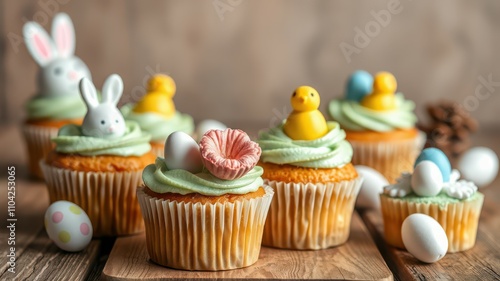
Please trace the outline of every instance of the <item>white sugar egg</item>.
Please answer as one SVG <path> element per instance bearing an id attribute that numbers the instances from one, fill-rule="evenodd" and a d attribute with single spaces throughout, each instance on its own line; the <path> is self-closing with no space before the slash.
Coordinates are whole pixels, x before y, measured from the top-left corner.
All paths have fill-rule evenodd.
<path id="1" fill-rule="evenodd" d="M 57 246 L 63 250 L 71 252 L 76 252 L 85 248 L 90 242 L 92 238 L 93 230 L 91 222 L 84 210 L 74 203 L 67 201 L 56 201 L 49 206 L 45 213 L 44 221 L 46 231 L 49 237 Z"/>
<path id="2" fill-rule="evenodd" d="M 421 162 L 416 165 L 413 173 L 411 179 L 411 185 L 412 189 L 417 195 L 425 197 L 430 197 L 439 194 L 443 186 L 443 177 L 441 171 L 435 163 L 427 160 Z"/>
<path id="3" fill-rule="evenodd" d="M 389 185 L 389 183 L 385 177 L 376 170 L 370 167 L 361 165 L 356 165 L 355 168 L 359 175 L 363 177 L 363 182 L 356 201 L 356 207 L 363 208 L 370 208 L 378 210 L 380 209 L 380 194 L 383 190 L 383 187 Z"/>
<path id="4" fill-rule="evenodd" d="M 405 247 L 409 253 L 422 262 L 431 263 L 438 261 L 445 256 L 448 248 L 448 239 L 444 230 L 440 224 L 433 218 L 424 214 L 417 213 L 409 216 L 403 222 L 401 230 L 402 238 Z"/>
<path id="5" fill-rule="evenodd" d="M 487 186 L 495 179 L 498 173 L 499 165 L 499 161 L 498 157 L 493 150 L 485 147 L 474 147 L 463 154 L 458 163 L 458 168 L 463 178 L 473 182 L 479 187 Z"/>
<path id="6" fill-rule="evenodd" d="M 185 133 L 180 131 L 176 131 L 169 135 L 165 143 L 164 153 L 165 157 L 165 162 L 169 170 L 177 169 L 181 169 L 186 170 L 192 173 L 197 173 L 201 172 L 203 167 L 199 146 L 197 142 L 189 135 Z"/>
<path id="7" fill-rule="evenodd" d="M 216 120 L 208 119 L 207 119 L 198 123 L 197 127 L 196 128 L 196 135 L 198 139 L 202 139 L 201 138 L 207 131 L 215 129 L 218 130 L 224 130 L 228 127 L 226 125 Z"/>

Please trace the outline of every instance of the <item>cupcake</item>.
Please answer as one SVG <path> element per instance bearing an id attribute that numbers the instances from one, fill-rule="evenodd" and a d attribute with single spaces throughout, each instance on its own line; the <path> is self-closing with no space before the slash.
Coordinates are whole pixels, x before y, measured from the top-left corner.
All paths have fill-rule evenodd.
<path id="1" fill-rule="evenodd" d="M 247 134 L 240 130 L 227 129 L 223 130 L 210 130 L 202 137 L 199 145 L 188 135 L 182 132 L 174 132 L 166 139 L 165 150 L 166 158 L 157 157 L 155 164 L 147 166 L 143 173 L 144 187 L 139 188 L 137 192 L 146 228 L 147 250 L 152 261 L 163 266 L 187 270 L 208 270 L 213 271 L 240 268 L 252 265 L 257 261 L 260 252 L 262 235 L 266 217 L 273 194 L 272 188 L 264 185 L 261 176 L 263 172 L 262 167 L 255 166 L 262 151 L 257 144 L 251 141 Z"/>
<path id="2" fill-rule="evenodd" d="M 260 132 L 258 142 L 262 149 L 262 154 L 259 165 L 264 168 L 264 183 L 272 187 L 275 193 L 264 229 L 263 245 L 281 248 L 296 249 L 322 249 L 339 245 L 347 241 L 350 229 L 350 224 L 356 198 L 362 181 L 350 161 L 353 153 L 352 147 L 345 139 L 345 133 L 336 122 L 327 122 L 319 109 L 320 97 L 316 90 L 306 85 L 296 89 L 291 98 L 293 111 L 283 123 L 267 131 Z"/>
<path id="3" fill-rule="evenodd" d="M 101 103 L 97 97 L 96 90 L 90 80 L 83 78 L 80 83 L 81 94 L 88 108 L 82 125 L 66 125 L 59 130 L 58 136 L 52 139 L 55 144 L 55 149 L 40 163 L 48 189 L 51 202 L 62 200 L 70 201 L 78 205 L 88 214 L 94 229 L 94 236 L 111 236 L 133 234 L 144 230 L 136 195 L 137 186 L 141 184 L 141 174 L 144 167 L 154 162 L 155 157 L 149 144 L 150 136 L 141 132 L 138 124 L 134 122 L 125 122 L 116 105 L 122 93 L 123 85 L 121 78 L 117 74 L 109 76 L 103 87 Z"/>
<path id="4" fill-rule="evenodd" d="M 29 169 L 34 176 L 42 178 L 42 173 L 39 166 L 39 161 L 45 157 L 53 148 L 50 138 L 57 135 L 58 129 L 67 124 L 81 124 L 85 111 L 85 106 L 78 94 L 78 83 L 81 78 L 85 77 L 90 79 L 90 73 L 86 65 L 78 57 L 74 56 L 75 42 L 74 28 L 70 18 L 67 14 L 61 13 L 54 18 L 52 28 L 52 39 L 37 22 L 29 22 L 24 25 L 23 32 L 28 51 L 40 67 L 38 75 L 38 93 L 26 103 L 27 118 L 22 127 L 23 135 L 26 143 Z"/>
<path id="5" fill-rule="evenodd" d="M 423 135 L 415 127 L 417 119 L 413 112 L 415 105 L 412 101 L 406 100 L 402 93 L 396 93 L 397 82 L 393 75 L 387 72 L 379 72 L 373 80 L 371 75 L 364 71 L 357 71 L 351 76 L 347 86 L 347 91 L 345 99 L 332 100 L 329 105 L 329 112 L 334 121 L 339 123 L 346 133 L 346 139 L 353 145 L 354 152 L 352 163 L 356 165 L 363 165 L 371 167 L 377 170 L 385 176 L 393 184 L 402 172 L 411 172 L 413 163 L 424 142 Z"/>
<path id="6" fill-rule="evenodd" d="M 186 114 L 181 113 L 176 110 L 174 103 L 172 99 L 176 91 L 176 86 L 174 80 L 169 76 L 161 74 L 157 74 L 151 78 L 148 82 L 146 95 L 136 104 L 128 104 L 122 107 L 121 110 L 124 116 L 125 120 L 129 120 L 137 122 L 143 131 L 148 132 L 151 136 L 151 141 L 152 151 L 158 156 L 163 156 L 165 140 L 173 131 L 181 131 L 186 133 L 192 135 L 194 130 L 194 123 L 192 117 Z"/>
<path id="7" fill-rule="evenodd" d="M 444 153 L 436 148 L 428 148 L 423 150 L 415 163 L 415 168 L 413 174 L 403 173 L 397 182 L 384 188 L 383 194 L 380 195 L 385 237 L 386 242 L 393 246 L 404 249 L 401 232 L 403 222 L 410 214 L 421 213 L 433 217 L 445 230 L 448 240 L 448 253 L 463 251 L 472 248 L 475 243 L 479 218 L 483 202 L 484 195 L 478 192 L 474 183 L 464 180 L 458 180 L 461 174 L 456 170 L 451 170 L 450 162 Z"/>

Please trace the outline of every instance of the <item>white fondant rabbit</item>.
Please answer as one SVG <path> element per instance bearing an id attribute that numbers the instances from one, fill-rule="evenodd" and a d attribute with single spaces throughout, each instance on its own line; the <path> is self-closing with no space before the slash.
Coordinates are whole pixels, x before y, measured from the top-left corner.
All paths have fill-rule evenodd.
<path id="1" fill-rule="evenodd" d="M 82 60 L 74 55 L 75 45 L 75 36 L 73 24 L 69 16 L 64 13 L 58 13 L 53 20 L 52 29 L 52 39 L 47 33 L 37 22 L 28 22 L 24 25 L 23 30 L 24 37 L 28 50 L 35 61 L 39 64 L 40 68 L 38 75 L 38 79 L 40 94 L 44 96 L 78 95 L 78 83 L 84 77 L 91 79 L 91 75 L 88 68 Z"/>
<path id="2" fill-rule="evenodd" d="M 88 109 L 88 111 L 84 118 L 82 126 L 82 133 L 87 136 L 103 138 L 116 138 L 124 135 L 126 127 L 124 119 L 121 113 L 117 108 L 117 104 L 123 92 L 123 82 L 120 76 L 116 74 L 112 74 L 105 80 L 102 90 L 102 101 L 99 102 L 96 89 L 93 83 L 88 78 L 82 78 L 80 82 L 80 89 L 81 95 Z"/>

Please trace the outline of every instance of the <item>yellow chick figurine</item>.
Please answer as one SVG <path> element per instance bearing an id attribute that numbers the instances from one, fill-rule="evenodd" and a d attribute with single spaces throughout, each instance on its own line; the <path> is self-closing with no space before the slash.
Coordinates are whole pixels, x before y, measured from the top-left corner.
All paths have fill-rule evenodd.
<path id="1" fill-rule="evenodd" d="M 145 96 L 137 103 L 133 109 L 133 112 L 138 113 L 142 113 L 153 112 L 162 115 L 167 118 L 173 117 L 176 111 L 174 103 L 172 99 L 175 94 L 176 90 L 176 86 L 174 80 L 169 76 L 161 74 L 156 74 L 148 81 L 147 92 Z"/>
<path id="2" fill-rule="evenodd" d="M 291 103 L 293 110 L 288 117 L 283 128 L 286 135 L 294 140 L 312 140 L 320 138 L 328 133 L 328 129 L 326 121 L 322 113 L 318 110 L 320 103 L 320 96 L 316 90 L 309 86 L 301 86 L 296 89 L 292 95 L 291 99 Z"/>
<path id="3" fill-rule="evenodd" d="M 397 84 L 395 77 L 391 73 L 387 72 L 379 72 L 375 77 L 373 85 L 373 92 L 362 99 L 361 104 L 363 106 L 377 111 L 381 111 L 392 110 L 396 109 L 396 102 L 395 95 Z"/>

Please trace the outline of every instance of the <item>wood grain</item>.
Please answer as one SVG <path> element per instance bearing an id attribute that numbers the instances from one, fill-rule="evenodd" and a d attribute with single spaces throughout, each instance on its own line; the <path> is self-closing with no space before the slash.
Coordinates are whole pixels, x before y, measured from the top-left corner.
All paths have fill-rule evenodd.
<path id="1" fill-rule="evenodd" d="M 149 260 L 146 248 L 145 235 L 118 238 L 103 271 L 103 276 L 108 280 L 182 280 L 213 279 L 224 280 L 269 279 L 292 280 L 298 279 L 309 280 L 393 280 L 392 275 L 376 248 L 366 229 L 361 222 L 360 218 L 355 214 L 353 218 L 350 237 L 347 243 L 339 247 L 316 251 L 295 251 L 263 247 L 259 259 L 256 264 L 246 268 L 219 272 L 197 272 L 172 269 L 156 265 Z"/>

